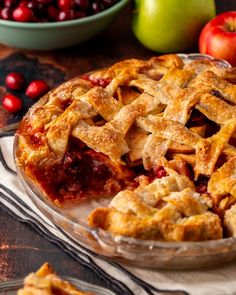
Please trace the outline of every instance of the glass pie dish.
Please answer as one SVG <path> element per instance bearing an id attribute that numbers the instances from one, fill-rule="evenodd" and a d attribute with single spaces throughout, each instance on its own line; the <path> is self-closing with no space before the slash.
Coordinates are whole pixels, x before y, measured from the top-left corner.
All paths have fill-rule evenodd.
<path id="1" fill-rule="evenodd" d="M 62 279 L 71 283 L 82 291 L 87 292 L 93 292 L 93 294 L 100 295 L 114 295 L 114 293 L 106 289 L 99 286 L 90 284 L 84 281 L 80 280 L 76 278 L 66 276 L 62 276 Z M 3 295 L 16 295 L 18 290 L 23 287 L 23 279 L 13 279 L 15 280 L 3 281 L 5 282 L 0 282 L 0 293 Z"/>
<path id="2" fill-rule="evenodd" d="M 205 267 L 228 262 L 232 260 L 236 257 L 236 239 L 231 237 L 227 238 L 207 241 L 193 242 L 169 242 L 149 240 L 142 240 L 128 237 L 113 235 L 106 231 L 99 228 L 95 229 L 87 225 L 87 217 L 91 210 L 102 206 L 107 207 L 109 199 L 101 197 L 98 199 L 91 199 L 77 205 L 61 207 L 56 207 L 48 199 L 43 191 L 29 178 L 21 167 L 17 166 L 17 172 L 29 196 L 36 205 L 51 221 L 84 246 L 95 252 L 113 259 L 127 263 L 134 264 L 139 267 L 158 268 L 169 268 L 176 269 Z M 213 61 L 218 67 L 229 68 L 230 66 L 227 62 L 213 59 L 208 56 L 197 54 L 179 54 L 185 64 L 198 59 L 205 59 Z M 16 133 L 14 145 L 14 154 L 17 155 L 19 147 L 19 137 Z M 42 98 L 36 105 L 45 103 Z M 29 115 L 30 110 L 26 116 Z"/>

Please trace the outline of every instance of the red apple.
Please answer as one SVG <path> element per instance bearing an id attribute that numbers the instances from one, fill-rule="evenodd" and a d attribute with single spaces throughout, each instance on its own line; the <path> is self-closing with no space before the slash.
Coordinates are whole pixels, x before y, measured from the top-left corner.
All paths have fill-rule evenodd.
<path id="1" fill-rule="evenodd" d="M 202 53 L 212 55 L 213 57 L 226 60 L 234 66 L 236 66 L 236 11 L 228 11 L 217 16 L 205 25 L 200 35 L 199 44 L 199 51 Z"/>

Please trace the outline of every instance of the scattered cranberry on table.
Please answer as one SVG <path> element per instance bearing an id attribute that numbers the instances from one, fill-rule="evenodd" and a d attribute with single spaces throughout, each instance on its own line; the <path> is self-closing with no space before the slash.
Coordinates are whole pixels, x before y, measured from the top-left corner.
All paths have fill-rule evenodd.
<path id="1" fill-rule="evenodd" d="M 22 100 L 18 97 L 12 94 L 7 94 L 3 97 L 2 102 L 2 104 L 5 109 L 12 113 L 15 113 L 21 110 L 22 106 Z"/>
<path id="2" fill-rule="evenodd" d="M 6 76 L 5 83 L 8 88 L 14 90 L 19 90 L 23 89 L 25 83 L 25 79 L 24 79 L 23 75 L 17 72 L 11 72 Z"/>
<path id="3" fill-rule="evenodd" d="M 45 81 L 41 80 L 35 80 L 31 81 L 27 86 L 24 76 L 21 73 L 17 72 L 10 72 L 5 78 L 5 84 L 8 89 L 16 91 L 21 91 L 25 89 L 26 86 L 25 95 L 32 99 L 38 99 L 48 92 L 49 91 L 49 87 L 47 83 Z M 22 108 L 23 103 L 22 102 L 21 98 L 15 95 L 15 91 L 14 94 L 10 93 L 6 94 L 2 99 L 2 106 L 8 111 L 12 113 L 14 113 L 19 112 Z"/>
<path id="4" fill-rule="evenodd" d="M 75 19 L 83 18 L 90 15 L 96 14 L 116 4 L 120 0 L 4 0 L 2 4 L 2 9 L 0 9 L 0 19 L 9 20 L 13 20 L 19 22 L 42 22 L 63 21 Z"/>
<path id="5" fill-rule="evenodd" d="M 28 86 L 25 93 L 27 96 L 33 99 L 37 99 L 39 98 L 48 92 L 49 88 L 48 84 L 45 81 L 41 80 L 33 80 Z"/>

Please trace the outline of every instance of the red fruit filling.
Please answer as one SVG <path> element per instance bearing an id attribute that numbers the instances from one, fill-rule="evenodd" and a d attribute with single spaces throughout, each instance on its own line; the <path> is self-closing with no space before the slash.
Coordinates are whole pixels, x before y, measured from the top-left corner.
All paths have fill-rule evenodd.
<path id="1" fill-rule="evenodd" d="M 111 80 L 112 79 L 106 78 L 96 78 L 90 75 L 91 76 L 87 75 L 83 75 L 85 76 L 82 76 L 82 78 L 91 82 L 93 82 L 91 83 L 95 86 L 100 86 L 104 88 L 110 84 Z"/>

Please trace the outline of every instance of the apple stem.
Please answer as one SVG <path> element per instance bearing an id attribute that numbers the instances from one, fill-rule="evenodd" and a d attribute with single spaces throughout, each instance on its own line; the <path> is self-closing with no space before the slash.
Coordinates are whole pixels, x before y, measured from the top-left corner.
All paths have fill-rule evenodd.
<path id="1" fill-rule="evenodd" d="M 229 32 L 236 32 L 236 18 L 231 18 L 233 17 L 229 18 L 226 20 L 225 27 L 225 29 Z"/>

